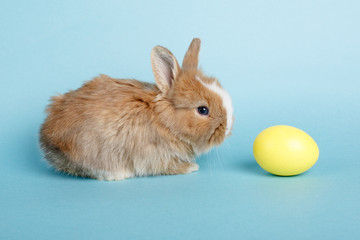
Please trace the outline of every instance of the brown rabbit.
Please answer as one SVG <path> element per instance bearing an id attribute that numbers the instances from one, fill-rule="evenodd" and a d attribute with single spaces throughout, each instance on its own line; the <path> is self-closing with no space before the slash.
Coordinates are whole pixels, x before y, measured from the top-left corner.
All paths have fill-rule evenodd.
<path id="1" fill-rule="evenodd" d="M 168 174 L 185 174 L 198 170 L 198 165 L 194 162 L 195 156 L 208 150 L 215 145 L 221 144 L 226 136 L 230 135 L 233 121 L 233 110 L 230 96 L 220 85 L 217 79 L 205 76 L 198 68 L 198 56 L 200 48 L 200 39 L 194 38 L 184 58 L 181 68 L 172 53 L 164 47 L 158 46 L 151 51 L 151 59 L 156 85 L 131 79 L 115 79 L 105 75 L 101 75 L 86 83 L 80 88 L 62 95 L 53 97 L 52 102 L 47 109 L 48 115 L 40 130 L 40 142 L 47 161 L 58 170 L 76 176 L 95 178 L 101 180 L 120 180 L 136 176 Z"/>

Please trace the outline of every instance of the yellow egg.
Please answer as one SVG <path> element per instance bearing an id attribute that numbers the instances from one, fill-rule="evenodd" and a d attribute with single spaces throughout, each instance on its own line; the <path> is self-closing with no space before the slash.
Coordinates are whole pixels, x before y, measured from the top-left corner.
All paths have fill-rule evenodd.
<path id="1" fill-rule="evenodd" d="M 253 149 L 254 156 L 258 164 L 265 170 L 273 174 L 283 176 L 290 176 L 299 174 L 305 172 L 313 166 L 319 157 L 319 150 L 315 141 L 306 133 L 298 128 L 282 125 L 270 127 L 262 131 L 256 138 L 254 142 Z"/>

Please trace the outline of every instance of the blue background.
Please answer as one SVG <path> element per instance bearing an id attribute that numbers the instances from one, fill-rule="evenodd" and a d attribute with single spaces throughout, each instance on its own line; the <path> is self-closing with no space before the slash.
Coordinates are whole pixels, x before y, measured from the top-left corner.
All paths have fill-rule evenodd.
<path id="1" fill-rule="evenodd" d="M 360 5 L 359 1 L 317 1 L 313 0 L 291 1 L 128 1 L 9 1 L 0 2 L 0 70 L 1 76 L 0 161 L 0 239 L 234 239 L 358 239 L 360 232 L 360 143 Z M 200 64 L 206 73 L 217 76 L 232 96 L 236 119 L 233 135 L 220 147 L 198 158 L 201 171 L 188 175 L 138 178 L 117 182 L 108 182 L 70 177 L 54 172 L 41 160 L 42 156 L 38 146 L 38 130 L 45 117 L 44 111 L 50 96 L 80 87 L 83 82 L 101 73 L 120 78 L 132 78 L 154 82 L 149 58 L 152 47 L 159 44 L 169 48 L 180 62 L 193 36 L 202 38 Z M 279 124 L 293 125 L 309 133 L 319 145 L 320 158 L 313 168 L 304 174 L 294 177 L 278 177 L 268 174 L 257 165 L 252 154 L 252 144 L 257 134 L 267 127 Z"/>

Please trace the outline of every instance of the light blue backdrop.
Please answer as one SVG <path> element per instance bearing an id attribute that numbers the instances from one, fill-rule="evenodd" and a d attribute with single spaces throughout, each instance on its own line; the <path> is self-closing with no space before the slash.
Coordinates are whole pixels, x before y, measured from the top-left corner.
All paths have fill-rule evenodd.
<path id="1" fill-rule="evenodd" d="M 4 1 L 0 2 L 0 104 L 1 108 L 0 129 L 0 239 L 260 239 L 359 239 L 360 209 L 360 93 L 360 1 L 318 1 L 314 0 L 288 1 L 95 1 Z M 199 158 L 200 171 L 189 175 L 140 178 L 117 182 L 107 182 L 69 177 L 54 172 L 42 162 L 38 144 L 38 129 L 45 117 L 44 110 L 50 96 L 78 88 L 83 83 L 101 72 L 120 79 L 129 77 L 154 82 L 149 58 L 152 47 L 159 44 L 167 47 L 181 60 L 193 36 L 202 38 L 200 64 L 206 73 L 217 76 L 233 97 L 236 119 L 233 136 L 220 147 Z M 319 162 L 307 173 L 294 177 L 274 177 L 258 167 L 252 155 L 252 144 L 257 134 L 267 127 L 278 124 L 288 124 L 306 131 L 317 141 L 320 149 Z"/>

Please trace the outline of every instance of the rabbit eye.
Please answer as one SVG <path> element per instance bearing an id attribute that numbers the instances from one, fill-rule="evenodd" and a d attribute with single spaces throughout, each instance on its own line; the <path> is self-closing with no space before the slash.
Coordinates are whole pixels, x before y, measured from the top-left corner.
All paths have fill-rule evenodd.
<path id="1" fill-rule="evenodd" d="M 198 113 L 201 115 L 208 115 L 209 113 L 209 109 L 208 108 L 204 106 L 200 106 L 199 108 L 198 106 Z"/>

